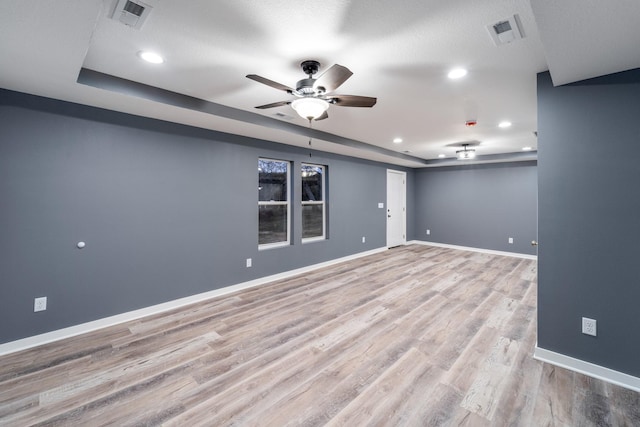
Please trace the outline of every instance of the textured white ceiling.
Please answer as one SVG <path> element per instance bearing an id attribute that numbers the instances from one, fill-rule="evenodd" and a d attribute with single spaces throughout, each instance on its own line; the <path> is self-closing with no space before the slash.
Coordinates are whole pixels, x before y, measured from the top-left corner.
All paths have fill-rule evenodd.
<path id="1" fill-rule="evenodd" d="M 554 85 L 561 85 L 617 72 L 633 69 L 640 67 L 640 0 L 564 0 L 560 1 L 550 0 L 531 0 L 531 4 L 541 36 Z"/>
<path id="2" fill-rule="evenodd" d="M 304 76 L 298 65 L 303 59 L 319 60 L 324 70 L 336 62 L 349 68 L 355 73 L 336 93 L 378 97 L 378 102 L 372 109 L 330 106 L 329 119 L 313 123 L 314 129 L 425 159 L 435 159 L 441 153 L 454 157 L 453 143 L 472 140 L 482 141 L 477 150 L 480 155 L 520 152 L 523 146 L 536 146 L 536 73 L 547 70 L 547 55 L 554 80 L 581 73 L 600 73 L 599 64 L 572 66 L 573 57 L 553 49 L 555 38 L 563 39 L 563 32 L 555 30 L 555 13 L 567 16 L 580 3 L 602 15 L 598 1 L 533 1 L 544 44 L 527 0 L 446 1 L 412 0 L 385 2 L 334 0 L 303 2 L 292 0 L 194 0 L 186 2 L 146 0 L 153 9 L 141 30 L 133 29 L 109 18 L 117 0 L 62 0 L 36 3 L 14 0 L 0 1 L 0 87 L 194 126 L 306 147 L 309 139 L 293 132 L 226 118 L 78 84 L 76 80 L 81 67 L 273 118 L 278 111 L 291 117 L 285 121 L 304 127 L 309 125 L 288 106 L 265 110 L 254 109 L 258 105 L 292 98 L 287 94 L 245 78 L 245 74 L 255 74 L 292 86 Z M 485 27 L 516 14 L 520 17 L 525 35 L 524 39 L 496 48 Z M 409 166 L 420 166 L 419 162 L 337 144 L 330 141 L 314 141 L 316 149 Z M 607 72 L 635 66 L 628 53 L 637 41 L 628 46 L 623 59 L 615 57 L 604 41 L 598 51 L 606 51 Z M 144 48 L 161 52 L 167 61 L 159 67 L 142 62 L 135 54 Z M 447 79 L 446 73 L 457 65 L 469 69 L 468 77 L 455 81 Z M 596 19 L 583 7 L 578 19 L 587 23 Z M 499 129 L 496 124 L 503 119 L 514 123 L 510 129 Z M 463 125 L 468 118 L 479 121 L 473 129 Z M 403 144 L 392 144 L 393 137 L 403 137 Z M 619 1 L 634 12 L 632 1 Z M 580 47 L 580 39 L 565 42 Z M 632 26 L 626 18 L 619 27 Z M 555 3 L 572 4 L 567 9 Z"/>

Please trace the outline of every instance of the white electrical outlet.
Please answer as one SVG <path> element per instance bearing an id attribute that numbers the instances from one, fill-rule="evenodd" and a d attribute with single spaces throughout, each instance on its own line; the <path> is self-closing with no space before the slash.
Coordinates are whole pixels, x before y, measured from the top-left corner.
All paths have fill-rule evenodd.
<path id="1" fill-rule="evenodd" d="M 587 335 L 596 336 L 597 336 L 597 329 L 596 320 L 594 319 L 587 318 L 583 317 L 582 320 L 582 333 Z"/>
<path id="2" fill-rule="evenodd" d="M 362 243 L 365 243 L 366 241 L 366 239 L 364 235 L 362 238 Z"/>
<path id="3" fill-rule="evenodd" d="M 508 239 L 508 243 L 511 244 L 513 244 L 514 241 L 512 237 L 509 237 Z"/>
<path id="4" fill-rule="evenodd" d="M 427 235 L 430 235 L 430 229 L 427 229 L 426 232 Z"/>
<path id="5" fill-rule="evenodd" d="M 34 299 L 34 312 L 45 311 L 47 308 L 47 297 L 39 297 Z"/>
<path id="6" fill-rule="evenodd" d="M 378 208 L 383 209 L 384 207 L 384 203 L 378 203 Z"/>
<path id="7" fill-rule="evenodd" d="M 248 268 L 252 267 L 252 260 L 251 258 L 247 258 L 246 261 L 246 267 Z"/>

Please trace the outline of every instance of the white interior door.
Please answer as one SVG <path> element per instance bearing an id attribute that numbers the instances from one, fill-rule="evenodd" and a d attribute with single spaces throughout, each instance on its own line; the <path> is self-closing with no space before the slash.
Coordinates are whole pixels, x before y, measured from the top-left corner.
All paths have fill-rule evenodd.
<path id="1" fill-rule="evenodd" d="M 401 171 L 387 170 L 387 247 L 392 247 L 402 245 L 406 243 L 406 173 Z"/>

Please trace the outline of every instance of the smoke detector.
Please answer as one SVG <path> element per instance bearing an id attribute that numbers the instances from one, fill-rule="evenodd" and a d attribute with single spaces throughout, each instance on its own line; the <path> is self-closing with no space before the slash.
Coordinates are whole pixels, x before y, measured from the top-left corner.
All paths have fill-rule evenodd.
<path id="1" fill-rule="evenodd" d="M 142 2 L 129 0 L 118 0 L 118 1 L 111 18 L 135 29 L 140 29 L 151 11 L 152 7 Z"/>
<path id="2" fill-rule="evenodd" d="M 523 38 L 519 16 L 517 14 L 510 17 L 490 25 L 486 27 L 493 41 L 496 46 L 504 45 Z"/>

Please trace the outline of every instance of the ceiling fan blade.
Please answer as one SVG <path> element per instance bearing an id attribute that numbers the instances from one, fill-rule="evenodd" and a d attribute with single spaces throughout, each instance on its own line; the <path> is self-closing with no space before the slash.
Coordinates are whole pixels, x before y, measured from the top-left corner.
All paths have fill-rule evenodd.
<path id="1" fill-rule="evenodd" d="M 284 91 L 288 93 L 292 93 L 293 89 L 285 85 L 279 83 L 260 76 L 258 75 L 252 74 L 248 74 L 250 75 L 246 75 L 246 77 L 255 81 L 266 85 L 276 89 Z"/>
<path id="2" fill-rule="evenodd" d="M 329 117 L 327 111 L 324 112 L 324 113 L 315 119 L 315 121 L 323 120 L 328 118 Z"/>
<path id="3" fill-rule="evenodd" d="M 372 107 L 377 103 L 377 98 L 373 97 L 358 96 L 348 95 L 337 95 L 331 97 L 334 105 L 346 107 Z"/>
<path id="4" fill-rule="evenodd" d="M 324 88 L 324 92 L 328 93 L 333 91 L 345 82 L 353 73 L 347 68 L 341 65 L 335 64 L 318 77 L 314 83 L 314 90 L 322 87 Z"/>
<path id="5" fill-rule="evenodd" d="M 265 109 L 277 107 L 291 104 L 291 101 L 279 101 L 281 102 L 277 102 L 254 107 L 260 109 Z"/>

